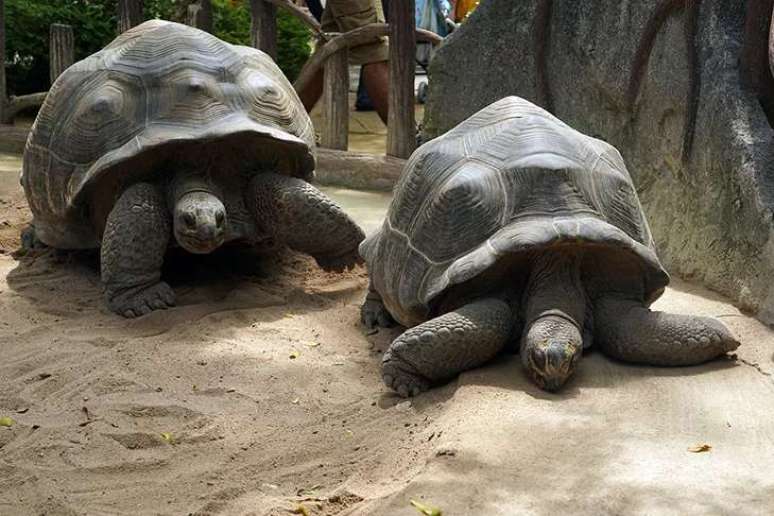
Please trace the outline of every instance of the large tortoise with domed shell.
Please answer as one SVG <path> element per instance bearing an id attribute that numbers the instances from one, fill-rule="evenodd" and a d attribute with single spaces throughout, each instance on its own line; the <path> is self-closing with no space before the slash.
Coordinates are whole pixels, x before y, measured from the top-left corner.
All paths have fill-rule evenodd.
<path id="1" fill-rule="evenodd" d="M 382 361 L 384 383 L 406 397 L 493 358 L 511 340 L 520 341 L 521 361 L 532 380 L 543 389 L 558 390 L 572 374 L 584 348 L 594 345 L 613 357 L 630 362 L 667 366 L 690 365 L 710 360 L 736 348 L 739 343 L 721 322 L 713 318 L 650 311 L 649 305 L 662 294 L 669 279 L 656 254 L 653 239 L 628 172 L 618 151 L 609 144 L 579 133 L 539 107 L 517 97 L 507 97 L 483 109 L 442 136 L 423 145 L 408 160 L 382 228 L 359 247 L 368 267 L 372 284 L 360 314 L 366 326 L 388 325 L 393 318 L 410 328 L 392 342 Z"/>
<path id="2" fill-rule="evenodd" d="M 101 272 L 110 309 L 127 317 L 137 316 L 175 304 L 173 291 L 159 276 L 167 246 L 174 243 L 193 253 L 208 253 L 229 241 L 241 241 L 261 247 L 280 242 L 313 256 L 323 268 L 340 271 L 358 262 L 357 246 L 364 234 L 338 206 L 308 183 L 314 174 L 314 134 L 310 119 L 289 82 L 268 55 L 248 47 L 230 45 L 205 32 L 180 24 L 156 20 L 144 23 L 120 35 L 103 50 L 69 67 L 54 83 L 38 115 L 25 149 L 21 179 L 34 219 L 23 241 L 65 249 L 101 248 Z"/>

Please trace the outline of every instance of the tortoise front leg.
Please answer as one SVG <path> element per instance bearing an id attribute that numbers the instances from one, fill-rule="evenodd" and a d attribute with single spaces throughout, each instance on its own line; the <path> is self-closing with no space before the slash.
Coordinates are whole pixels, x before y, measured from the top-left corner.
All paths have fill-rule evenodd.
<path id="1" fill-rule="evenodd" d="M 451 378 L 461 372 L 478 366 L 493 358 L 504 346 L 511 334 L 512 314 L 509 305 L 500 299 L 488 298 L 471 303 L 407 330 L 394 340 L 383 356 L 382 373 L 385 384 L 404 397 L 412 396 L 428 389 L 431 384 Z"/>
<path id="2" fill-rule="evenodd" d="M 251 181 L 247 193 L 246 204 L 254 216 L 257 225 L 265 230 L 292 249 L 311 255 L 323 269 L 340 272 L 362 262 L 358 252 L 358 246 L 364 237 L 363 232 L 346 213 L 323 193 L 305 181 L 296 178 L 270 173 L 263 173 L 255 176 Z"/>
<path id="3" fill-rule="evenodd" d="M 739 343 L 724 324 L 715 318 L 675 314 L 649 310 L 639 302 L 611 297 L 606 297 L 596 301 L 594 316 L 596 344 L 607 354 L 615 358 L 628 362 L 660 366 L 683 366 L 699 364 L 720 356 L 737 348 Z"/>
<path id="4" fill-rule="evenodd" d="M 128 188 L 121 196 L 109 214 L 101 245 L 101 274 L 108 306 L 113 311 L 126 317 L 134 317 L 146 314 L 153 310 L 174 306 L 175 296 L 170 286 L 160 280 L 161 269 L 171 230 L 170 216 L 162 193 L 153 184 L 139 183 Z"/>

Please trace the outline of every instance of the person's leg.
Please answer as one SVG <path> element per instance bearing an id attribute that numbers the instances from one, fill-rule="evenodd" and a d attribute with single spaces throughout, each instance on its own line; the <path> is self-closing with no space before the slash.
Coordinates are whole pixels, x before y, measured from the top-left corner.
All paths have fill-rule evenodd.
<path id="1" fill-rule="evenodd" d="M 313 77 L 303 89 L 297 92 L 307 112 L 311 112 L 321 96 L 323 88 L 323 71 L 321 68 Z"/>
<path id="2" fill-rule="evenodd" d="M 307 84 L 305 88 L 297 92 L 307 112 L 311 112 L 314 107 L 321 97 L 323 88 L 323 77 L 324 79 L 323 69 L 320 69 Z M 323 11 L 320 20 L 322 32 L 341 32 L 334 15 L 330 9 L 330 1 Z"/>
<path id="3" fill-rule="evenodd" d="M 366 89 L 376 111 L 383 122 L 387 125 L 388 117 L 389 79 L 389 63 L 385 61 L 363 64 L 363 78 Z"/>
<path id="4" fill-rule="evenodd" d="M 371 42 L 349 49 L 349 58 L 350 64 L 362 64 L 363 82 L 376 110 L 383 122 L 387 124 L 389 74 L 387 42 L 385 38 L 376 38 Z M 327 0 L 325 17 L 329 16 L 334 19 L 339 31 L 344 33 L 382 20 L 376 7 L 376 0 Z"/>

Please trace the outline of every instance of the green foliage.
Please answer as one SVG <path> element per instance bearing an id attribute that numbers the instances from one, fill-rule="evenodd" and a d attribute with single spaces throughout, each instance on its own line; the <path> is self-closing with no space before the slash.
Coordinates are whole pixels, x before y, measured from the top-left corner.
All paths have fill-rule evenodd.
<path id="1" fill-rule="evenodd" d="M 310 32 L 301 22 L 285 11 L 280 9 L 277 16 L 278 44 L 277 64 L 291 81 L 296 78 L 301 68 L 310 55 Z M 250 46 L 250 27 L 251 23 L 248 0 L 212 0 L 214 32 L 218 37 L 230 43 Z M 155 0 L 168 2 L 175 0 Z"/>
<path id="2" fill-rule="evenodd" d="M 76 59 L 81 59 L 98 50 L 113 38 L 116 22 L 114 2 L 109 0 L 6 0 L 6 58 L 8 90 L 10 94 L 19 94 L 47 90 L 49 85 L 49 28 L 52 23 L 64 23 L 74 26 Z"/>
<path id="3" fill-rule="evenodd" d="M 76 60 L 82 59 L 102 48 L 116 36 L 116 0 L 6 0 L 6 55 L 8 94 L 21 94 L 47 90 L 49 86 L 49 28 L 52 23 L 64 23 L 74 26 Z M 310 54 L 310 34 L 304 25 L 289 14 L 281 11 L 278 16 L 278 65 L 292 81 Z M 249 0 L 212 0 L 215 35 L 228 42 L 244 45 L 250 45 L 250 25 Z M 144 0 L 145 19 L 158 18 L 184 23 L 186 10 L 192 0 Z"/>
<path id="4" fill-rule="evenodd" d="M 278 52 L 277 61 L 279 66 L 292 82 L 298 75 L 302 67 L 309 57 L 311 53 L 311 49 L 310 45 L 311 35 L 309 29 L 300 21 L 287 12 L 283 11 L 278 14 L 277 20 L 278 32 Z"/>

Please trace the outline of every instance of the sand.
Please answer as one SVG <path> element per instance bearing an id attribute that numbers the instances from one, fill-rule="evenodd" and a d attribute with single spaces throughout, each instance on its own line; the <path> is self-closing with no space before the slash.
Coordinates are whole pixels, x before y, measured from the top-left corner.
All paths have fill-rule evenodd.
<path id="1" fill-rule="evenodd" d="M 622 366 L 594 352 L 584 357 L 577 375 L 559 396 L 540 392 L 525 379 L 516 357 L 507 356 L 407 402 L 388 392 L 378 378 L 381 353 L 400 329 L 383 330 L 369 336 L 357 321 L 367 279 L 363 269 L 340 275 L 322 273 L 309 258 L 291 254 L 265 258 L 230 251 L 206 258 L 176 257 L 165 272 L 179 296 L 179 307 L 129 321 L 109 313 L 103 303 L 95 255 L 48 252 L 15 260 L 10 254 L 29 215 L 12 172 L 0 172 L 0 415 L 14 419 L 11 428 L 0 428 L 0 514 L 193 514 L 316 515 L 417 515 L 412 499 L 443 509 L 443 515 L 540 514 L 767 514 L 774 503 L 774 333 L 713 294 L 679 280 L 659 302 L 659 308 L 720 316 L 744 342 L 737 357 L 699 367 L 671 369 Z M 385 198 L 331 190 L 372 231 L 385 209 Z M 692 453 L 689 447 L 711 445 L 709 452 Z"/>

